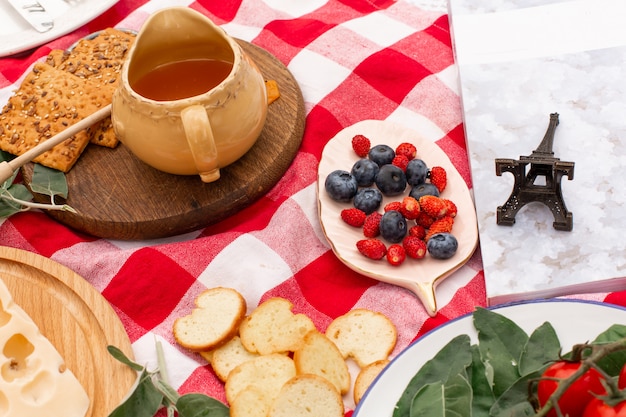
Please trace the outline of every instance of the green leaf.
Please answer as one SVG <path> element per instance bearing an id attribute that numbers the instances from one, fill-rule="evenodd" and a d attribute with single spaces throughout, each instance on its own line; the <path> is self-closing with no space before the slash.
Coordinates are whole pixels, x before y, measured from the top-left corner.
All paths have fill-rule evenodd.
<path id="1" fill-rule="evenodd" d="M 470 339 L 468 335 L 459 335 L 446 344 L 429 362 L 428 360 L 411 380 L 403 393 L 397 403 L 393 413 L 393 417 L 409 417 L 413 398 L 421 388 L 428 384 L 437 383 L 444 383 L 453 376 L 463 372 L 472 362 Z"/>
<path id="2" fill-rule="evenodd" d="M 67 199 L 68 191 L 68 187 L 65 175 L 63 172 L 37 164 L 35 164 L 34 167 L 32 180 L 30 186 L 33 192 L 46 195 L 53 197 L 57 195 Z"/>
<path id="3" fill-rule="evenodd" d="M 7 217 L 18 212 L 23 210 L 22 205 L 18 202 L 12 200 L 12 198 L 25 201 L 29 201 L 32 199 L 32 195 L 24 185 L 20 184 L 13 184 L 3 189 L 0 189 L 0 217 Z"/>
<path id="4" fill-rule="evenodd" d="M 479 347 L 482 359 L 493 371 L 493 391 L 496 396 L 500 395 L 520 377 L 518 367 L 523 348 L 528 340 L 528 335 L 513 321 L 495 312 L 478 307 L 473 314 L 474 324 L 478 333 Z"/>
<path id="5" fill-rule="evenodd" d="M 176 403 L 176 407 L 179 417 L 229 417 L 229 408 L 218 400 L 201 394 L 186 394 L 181 396 Z"/>
<path id="6" fill-rule="evenodd" d="M 626 350 L 623 350 L 611 353 L 601 359 L 597 363 L 597 365 L 610 375 L 614 377 L 618 375 L 622 367 L 626 362 Z M 596 344 L 601 344 L 615 342 L 626 337 L 626 325 L 615 324 L 596 337 L 596 339 L 591 343 Z"/>
<path id="7" fill-rule="evenodd" d="M 490 379 L 487 373 L 487 369 L 481 359 L 479 349 L 477 345 L 471 345 L 472 359 L 472 364 L 470 368 L 468 368 L 469 380 L 472 387 L 472 415 L 477 416 L 486 416 L 488 413 L 495 400 L 495 397 L 492 390 Z"/>
<path id="8" fill-rule="evenodd" d="M 545 368 L 550 361 L 558 357 L 561 350 L 561 345 L 555 330 L 549 322 L 545 322 L 533 331 L 528 341 L 524 347 L 520 360 L 519 369 L 520 375 L 525 375 L 532 372 Z"/>
<path id="9" fill-rule="evenodd" d="M 145 371 L 145 367 L 132 361 L 117 347 L 112 345 L 108 345 L 107 348 L 108 352 L 116 359 L 120 362 L 128 366 L 134 370 L 140 372 Z"/>
<path id="10" fill-rule="evenodd" d="M 535 371 L 524 376 L 516 381 L 501 395 L 497 399 L 490 411 L 489 417 L 509 417 L 532 416 L 536 413 L 528 400 L 529 392 L 529 384 L 531 380 L 540 377 L 542 371 Z"/>
<path id="11" fill-rule="evenodd" d="M 148 372 L 144 370 L 141 375 L 137 385 L 134 390 L 127 399 L 112 412 L 108 417 L 153 417 L 161 406 L 163 397 L 160 391 L 154 385 Z"/>
<path id="12" fill-rule="evenodd" d="M 414 397 L 410 413 L 410 417 L 471 417 L 472 403 L 471 405 L 472 392 L 472 388 L 469 382 L 460 374 L 452 375 L 446 382 L 439 382 L 425 385 Z"/>

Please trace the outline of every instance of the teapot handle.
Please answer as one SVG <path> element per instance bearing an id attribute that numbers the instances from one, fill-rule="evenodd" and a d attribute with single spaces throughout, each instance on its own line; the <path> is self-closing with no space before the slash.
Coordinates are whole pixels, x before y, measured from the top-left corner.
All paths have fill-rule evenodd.
<path id="1" fill-rule="evenodd" d="M 218 154 L 210 121 L 205 108 L 201 105 L 192 105 L 181 111 L 181 115 L 183 126 L 187 141 L 193 157 L 196 167 L 203 182 L 213 182 L 220 178 L 220 174 L 217 156 Z"/>

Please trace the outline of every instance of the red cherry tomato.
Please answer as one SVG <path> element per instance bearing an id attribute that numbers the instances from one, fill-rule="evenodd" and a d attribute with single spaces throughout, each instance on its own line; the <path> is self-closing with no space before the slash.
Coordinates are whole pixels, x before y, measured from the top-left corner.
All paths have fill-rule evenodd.
<path id="1" fill-rule="evenodd" d="M 605 389 L 601 381 L 603 378 L 601 374 L 594 369 L 589 369 L 567 389 L 558 402 L 562 415 L 572 417 L 582 417 L 585 407 L 591 400 L 595 398 L 593 394 L 601 395 L 605 394 Z M 545 405 L 549 398 L 557 388 L 559 381 L 550 378 L 566 379 L 578 370 L 580 366 L 579 362 L 558 361 L 547 368 L 538 384 L 538 399 L 541 406 Z M 553 408 L 548 414 L 549 417 L 556 417 L 557 413 Z"/>
<path id="2" fill-rule="evenodd" d="M 584 411 L 583 417 L 626 417 L 626 401 L 623 401 L 614 406 L 610 406 L 600 399 L 599 398 L 595 398 L 589 402 Z"/>

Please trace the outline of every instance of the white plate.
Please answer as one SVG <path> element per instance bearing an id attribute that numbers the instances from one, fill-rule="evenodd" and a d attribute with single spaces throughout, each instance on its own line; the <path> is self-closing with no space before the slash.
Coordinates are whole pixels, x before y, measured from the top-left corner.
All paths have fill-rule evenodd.
<path id="1" fill-rule="evenodd" d="M 319 215 L 323 231 L 334 252 L 343 263 L 357 272 L 380 281 L 397 285 L 409 289 L 417 295 L 430 315 L 435 315 L 437 311 L 435 288 L 441 281 L 459 268 L 471 257 L 478 243 L 477 223 L 474 202 L 465 182 L 446 155 L 437 144 L 424 138 L 417 132 L 398 124 L 375 120 L 364 120 L 344 129 L 328 142 L 323 151 L 318 170 L 317 194 Z M 454 257 L 444 260 L 432 259 L 428 254 L 424 259 L 418 260 L 408 258 L 401 266 L 393 266 L 384 260 L 371 260 L 360 254 L 356 248 L 356 242 L 363 238 L 362 229 L 351 227 L 344 223 L 340 216 L 341 210 L 351 205 L 337 202 L 329 198 L 324 188 L 325 178 L 333 171 L 339 169 L 350 171 L 353 165 L 359 158 L 352 149 L 351 140 L 356 134 L 362 134 L 369 138 L 373 146 L 379 144 L 386 144 L 395 149 L 401 142 L 410 142 L 416 146 L 418 155 L 429 167 L 440 166 L 445 168 L 448 180 L 446 188 L 440 196 L 451 200 L 457 205 L 458 211 L 452 232 L 460 244 Z M 401 200 L 403 196 L 383 197 L 383 205 L 388 202 Z M 405 195 L 411 190 L 408 186 Z"/>
<path id="2" fill-rule="evenodd" d="M 617 306 L 588 301 L 554 299 L 510 305 L 496 306 L 492 310 L 511 319 L 529 334 L 547 320 L 551 323 L 557 334 L 564 352 L 569 351 L 574 344 L 592 340 L 615 323 L 626 324 L 626 309 Z M 421 337 L 396 357 L 375 380 L 354 412 L 353 417 L 391 417 L 395 404 L 410 381 L 420 368 L 453 338 L 462 334 L 468 334 L 474 344 L 478 341 L 471 314 L 444 324 Z"/>
<path id="3" fill-rule="evenodd" d="M 75 5 L 71 6 L 63 0 L 38 0 L 40 4 L 48 10 L 54 21 L 54 28 L 44 33 L 39 33 L 14 10 L 5 0 L 0 2 L 0 57 L 8 56 L 34 48 L 66 34 L 76 29 L 92 20 L 103 13 L 120 0 L 77 0 Z"/>

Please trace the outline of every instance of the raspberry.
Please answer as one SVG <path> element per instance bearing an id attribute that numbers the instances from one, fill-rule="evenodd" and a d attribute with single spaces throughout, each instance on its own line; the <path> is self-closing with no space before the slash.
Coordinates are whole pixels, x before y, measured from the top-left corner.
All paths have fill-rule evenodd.
<path id="1" fill-rule="evenodd" d="M 427 213 L 426 212 L 422 210 L 419 215 L 415 220 L 417 225 L 418 225 L 426 229 L 427 229 L 431 226 L 435 219 Z"/>
<path id="2" fill-rule="evenodd" d="M 441 198 L 434 196 L 428 195 L 420 197 L 419 202 L 420 207 L 423 212 L 425 212 L 433 218 L 438 219 L 445 215 L 447 210 L 447 206 Z"/>
<path id="3" fill-rule="evenodd" d="M 380 233 L 379 226 L 382 215 L 378 212 L 373 212 L 366 217 L 363 227 L 363 233 L 365 237 L 372 238 L 377 237 Z"/>
<path id="4" fill-rule="evenodd" d="M 409 236 L 416 237 L 422 240 L 423 240 L 426 235 L 426 228 L 418 224 L 416 224 L 410 228 L 408 232 Z"/>
<path id="5" fill-rule="evenodd" d="M 399 244 L 392 244 L 388 249 L 386 254 L 387 260 L 390 264 L 394 266 L 398 266 L 402 264 L 406 258 L 405 250 L 403 246 Z"/>
<path id="6" fill-rule="evenodd" d="M 447 182 L 447 174 L 444 168 L 439 166 L 435 166 L 430 169 L 429 175 L 431 184 L 436 186 L 440 193 L 446 188 Z"/>
<path id="7" fill-rule="evenodd" d="M 366 239 L 357 241 L 356 246 L 359 252 L 365 256 L 371 259 L 378 260 L 384 258 L 387 252 L 387 249 L 385 245 L 381 240 L 374 238 L 370 238 Z"/>
<path id="8" fill-rule="evenodd" d="M 413 197 L 407 196 L 402 200 L 399 212 L 407 219 L 410 220 L 414 220 L 419 216 L 420 210 L 420 206 L 417 200 Z"/>
<path id="9" fill-rule="evenodd" d="M 352 138 L 352 147 L 355 152 L 358 156 L 363 158 L 367 157 L 371 147 L 371 143 L 369 139 L 363 135 L 357 135 Z"/>
<path id="10" fill-rule="evenodd" d="M 402 243 L 405 250 L 406 255 L 412 258 L 416 259 L 420 259 L 424 258 L 427 252 L 427 247 L 425 241 L 414 236 L 409 235 L 404 239 Z"/>
<path id="11" fill-rule="evenodd" d="M 435 220 L 429 229 L 425 237 L 426 242 L 432 236 L 438 233 L 447 233 L 451 232 L 453 225 L 454 221 L 452 217 L 446 216 L 445 217 Z"/>
<path id="12" fill-rule="evenodd" d="M 397 201 L 396 201 L 388 203 L 384 207 L 384 212 L 387 212 L 392 210 L 399 211 L 400 211 L 401 206 L 401 202 Z"/>
<path id="13" fill-rule="evenodd" d="M 359 227 L 363 226 L 366 218 L 366 214 L 363 211 L 356 208 L 349 208 L 341 210 L 341 217 L 343 221 L 351 226 L 355 227 Z"/>
<path id="14" fill-rule="evenodd" d="M 456 217 L 458 211 L 457 207 L 455 203 L 448 199 L 443 199 L 444 203 L 445 203 L 447 208 L 446 215 L 452 217 Z"/>
<path id="15" fill-rule="evenodd" d="M 402 155 L 396 155 L 392 161 L 392 164 L 398 167 L 403 171 L 406 171 L 407 165 L 408 167 L 409 160 L 406 156 Z"/>
<path id="16" fill-rule="evenodd" d="M 415 158 L 417 153 L 416 147 L 412 144 L 407 142 L 403 142 L 397 147 L 395 151 L 396 155 L 402 155 L 406 156 L 409 161 Z"/>

